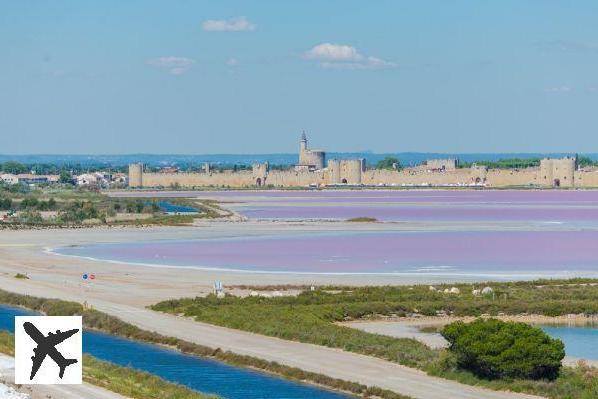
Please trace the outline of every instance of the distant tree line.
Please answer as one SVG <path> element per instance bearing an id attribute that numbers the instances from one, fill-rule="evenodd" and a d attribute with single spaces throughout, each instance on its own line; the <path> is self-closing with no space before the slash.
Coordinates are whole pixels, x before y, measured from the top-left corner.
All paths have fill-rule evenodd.
<path id="1" fill-rule="evenodd" d="M 51 174 L 52 175 L 63 175 L 80 174 L 90 172 L 100 171 L 108 169 L 113 172 L 120 173 L 126 173 L 128 170 L 128 166 L 113 166 L 99 163 L 95 164 L 82 165 L 80 164 L 59 164 L 45 163 L 25 164 L 13 161 L 8 161 L 4 162 L 0 162 L 0 171 L 7 173 L 14 174 L 33 173 L 41 175 Z"/>
<path id="2" fill-rule="evenodd" d="M 594 160 L 587 156 L 579 156 L 578 159 L 578 166 L 581 167 L 589 167 L 598 166 L 598 161 Z"/>
<path id="3" fill-rule="evenodd" d="M 512 158 L 508 159 L 502 159 L 495 161 L 488 161 L 464 162 L 459 162 L 458 167 L 461 168 L 470 168 L 475 164 L 481 166 L 486 166 L 490 169 L 521 169 L 531 167 L 538 167 L 540 164 L 540 158 Z"/>
<path id="4" fill-rule="evenodd" d="M 402 166 L 399 159 L 395 157 L 385 157 L 385 158 L 377 162 L 376 166 L 374 167 L 377 169 L 394 170 L 398 170 L 402 169 Z"/>

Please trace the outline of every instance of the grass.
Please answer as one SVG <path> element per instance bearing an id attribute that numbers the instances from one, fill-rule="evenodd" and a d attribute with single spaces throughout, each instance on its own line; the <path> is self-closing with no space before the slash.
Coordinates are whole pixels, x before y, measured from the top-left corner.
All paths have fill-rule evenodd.
<path id="1" fill-rule="evenodd" d="M 199 393 L 180 385 L 169 382 L 149 373 L 143 372 L 111 363 L 98 360 L 86 354 L 83 360 L 83 375 L 84 381 L 94 385 L 99 386 L 120 394 L 126 397 L 136 399 L 199 399 L 216 398 L 216 396 Z"/>
<path id="2" fill-rule="evenodd" d="M 372 217 L 353 217 L 355 218 L 350 218 L 345 221 L 349 222 L 377 222 L 377 219 Z"/>
<path id="3" fill-rule="evenodd" d="M 83 381 L 98 386 L 132 399 L 216 399 L 216 396 L 203 394 L 192 390 L 178 384 L 171 383 L 161 378 L 151 374 L 130 368 L 99 360 L 89 355 L 83 355 Z M 0 331 L 0 352 L 14 357 L 14 335 L 4 331 Z"/>
<path id="4" fill-rule="evenodd" d="M 310 372 L 249 356 L 239 355 L 229 351 L 223 351 L 219 348 L 212 348 L 196 344 L 176 338 L 164 336 L 157 333 L 144 330 L 123 321 L 115 317 L 96 310 L 84 309 L 80 303 L 52 299 L 48 299 L 16 294 L 0 290 L 0 303 L 27 308 L 48 315 L 82 315 L 84 327 L 135 340 L 171 347 L 187 354 L 215 359 L 235 366 L 251 368 L 297 381 L 310 383 L 365 397 L 376 397 L 384 399 L 410 399 L 410 398 L 388 390 L 334 378 L 321 374 Z"/>
<path id="5" fill-rule="evenodd" d="M 359 330 L 334 324 L 335 321 L 343 321 L 348 314 L 359 315 L 363 312 L 355 307 L 349 311 L 347 306 L 338 303 L 321 305 L 308 302 L 314 297 L 310 294 L 301 294 L 298 298 L 286 297 L 271 301 L 267 298 L 255 297 L 243 299 L 229 297 L 219 300 L 212 296 L 193 300 L 169 301 L 153 306 L 154 310 L 166 311 L 177 314 L 181 313 L 209 323 L 285 339 L 338 348 L 386 359 L 408 366 L 422 368 L 438 356 L 437 351 L 432 350 L 423 344 L 413 339 L 398 339 L 381 335 L 372 334 Z M 315 291 L 315 295 L 331 295 Z"/>
<path id="6" fill-rule="evenodd" d="M 378 357 L 423 370 L 430 374 L 456 380 L 473 385 L 480 385 L 495 389 L 509 389 L 561 399 L 598 397 L 598 377 L 595 369 L 586 367 L 564 368 L 560 376 L 554 381 L 512 380 L 484 380 L 458 368 L 451 354 L 444 350 L 434 350 L 413 339 L 402 339 L 369 333 L 335 324 L 343 321 L 381 316 L 431 315 L 442 313 L 460 316 L 471 316 L 526 313 L 553 316 L 573 313 L 591 315 L 598 314 L 598 280 L 584 279 L 504 283 L 491 283 L 495 296 L 477 297 L 470 292 L 485 285 L 457 284 L 461 295 L 444 294 L 440 291 L 451 286 L 439 285 L 434 292 L 428 286 L 378 287 L 326 287 L 313 291 L 304 291 L 300 295 L 275 298 L 228 296 L 220 300 L 213 296 L 164 301 L 153 306 L 154 310 L 193 317 L 199 321 L 285 339 L 332 347 Z"/>
<path id="7" fill-rule="evenodd" d="M 26 274 L 18 273 L 13 276 L 17 279 L 29 279 L 29 278 Z"/>

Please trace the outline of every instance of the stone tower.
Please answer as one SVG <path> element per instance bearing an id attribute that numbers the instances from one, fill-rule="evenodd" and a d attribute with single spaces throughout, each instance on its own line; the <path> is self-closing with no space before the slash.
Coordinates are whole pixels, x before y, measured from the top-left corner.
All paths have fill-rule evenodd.
<path id="1" fill-rule="evenodd" d="M 327 166 L 329 184 L 335 185 L 341 183 L 341 175 L 340 164 L 341 164 L 340 160 L 334 159 L 330 159 L 328 162 L 328 168 Z"/>
<path id="2" fill-rule="evenodd" d="M 143 166 L 141 163 L 129 164 L 129 172 L 128 181 L 129 187 L 135 188 L 143 186 Z"/>
<path id="3" fill-rule="evenodd" d="M 307 145 L 307 137 L 304 131 L 301 136 L 300 142 L 299 161 L 299 166 L 306 166 L 311 169 L 320 170 L 324 168 L 325 164 L 325 152 L 318 150 L 310 150 Z"/>
<path id="4" fill-rule="evenodd" d="M 264 163 L 256 163 L 252 165 L 252 174 L 254 181 L 255 185 L 258 187 L 265 185 L 269 170 L 269 166 L 268 161 Z"/>
<path id="5" fill-rule="evenodd" d="M 564 157 L 566 158 L 556 159 L 545 158 L 540 161 L 539 175 L 537 180 L 539 184 L 543 186 L 562 187 L 574 187 L 575 183 L 574 176 L 577 163 L 577 157 Z"/>
<path id="6" fill-rule="evenodd" d="M 306 151 L 307 151 L 307 139 L 305 131 L 303 131 L 301 136 L 300 143 L 300 154 Z"/>

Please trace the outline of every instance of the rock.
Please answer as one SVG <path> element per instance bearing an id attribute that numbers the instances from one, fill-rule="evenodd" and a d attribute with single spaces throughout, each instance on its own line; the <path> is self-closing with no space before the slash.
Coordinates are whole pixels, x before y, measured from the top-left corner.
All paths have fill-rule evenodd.
<path id="1" fill-rule="evenodd" d="M 260 294 L 256 291 L 251 291 L 249 294 L 250 297 L 258 297 L 259 295 Z"/>
<path id="2" fill-rule="evenodd" d="M 455 287 L 453 287 L 450 289 L 450 293 L 453 294 L 460 294 L 460 292 L 459 288 Z"/>
<path id="3" fill-rule="evenodd" d="M 481 294 L 481 290 L 477 289 L 473 289 L 475 290 L 472 290 L 472 295 L 475 296 L 480 296 Z"/>
<path id="4" fill-rule="evenodd" d="M 494 293 L 494 290 L 492 288 L 487 286 L 488 287 L 484 287 L 481 292 L 484 295 L 488 295 Z"/>

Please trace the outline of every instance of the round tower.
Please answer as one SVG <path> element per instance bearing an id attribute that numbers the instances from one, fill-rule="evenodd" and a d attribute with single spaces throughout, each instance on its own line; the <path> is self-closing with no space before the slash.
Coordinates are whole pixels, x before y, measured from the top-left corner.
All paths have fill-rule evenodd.
<path id="1" fill-rule="evenodd" d="M 558 175 L 560 186 L 567 187 L 573 187 L 575 182 L 574 181 L 574 176 L 577 162 L 575 157 L 566 157 L 559 161 L 559 177 Z"/>
<path id="2" fill-rule="evenodd" d="M 538 179 L 538 184 L 544 186 L 553 186 L 553 160 L 546 158 L 540 161 L 540 167 Z"/>
<path id="3" fill-rule="evenodd" d="M 129 187 L 134 188 L 143 186 L 143 166 L 141 163 L 129 164 L 129 174 L 128 181 Z"/>
<path id="4" fill-rule="evenodd" d="M 347 183 L 352 184 L 358 185 L 362 183 L 362 179 L 363 161 L 362 159 L 354 159 L 352 160 L 346 160 L 346 175 L 345 179 Z"/>
<path id="5" fill-rule="evenodd" d="M 319 150 L 309 150 L 307 143 L 307 137 L 304 131 L 301 136 L 300 142 L 299 161 L 298 165 L 311 167 L 317 170 L 322 170 L 325 166 L 325 162 L 326 152 Z"/>
<path id="6" fill-rule="evenodd" d="M 341 182 L 340 173 L 340 161 L 336 159 L 330 159 L 328 162 L 328 174 L 329 184 L 338 184 Z"/>

